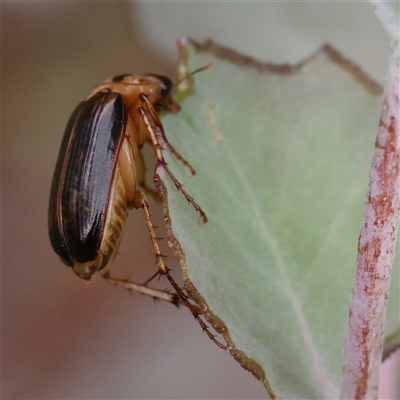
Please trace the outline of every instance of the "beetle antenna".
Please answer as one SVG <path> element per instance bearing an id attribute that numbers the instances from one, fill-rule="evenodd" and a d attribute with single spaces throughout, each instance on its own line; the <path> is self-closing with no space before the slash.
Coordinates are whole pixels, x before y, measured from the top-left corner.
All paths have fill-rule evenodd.
<path id="1" fill-rule="evenodd" d="M 212 62 L 209 63 L 191 72 L 186 75 L 181 79 L 172 85 L 175 87 L 177 86 L 184 81 L 192 76 L 197 73 L 205 70 L 211 67 L 212 66 Z"/>

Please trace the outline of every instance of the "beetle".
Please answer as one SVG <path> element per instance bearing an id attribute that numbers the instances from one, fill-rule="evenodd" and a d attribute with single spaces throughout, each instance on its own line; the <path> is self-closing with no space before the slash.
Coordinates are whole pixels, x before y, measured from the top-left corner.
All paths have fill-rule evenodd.
<path id="1" fill-rule="evenodd" d="M 52 182 L 49 206 L 48 223 L 51 245 L 64 264 L 72 268 L 76 275 L 88 281 L 96 272 L 101 271 L 104 277 L 113 283 L 178 304 L 186 304 L 210 338 L 223 348 L 227 348 L 216 340 L 200 317 L 197 308 L 189 302 L 187 296 L 171 276 L 161 251 L 150 217 L 148 201 L 143 191 L 138 186 L 152 194 L 158 193 L 146 185 L 144 161 L 140 150 L 147 141 L 154 148 L 157 161 L 154 176 L 154 182 L 159 190 L 159 171 L 164 170 L 172 180 L 176 187 L 200 215 L 203 222 L 207 221 L 206 214 L 186 191 L 167 166 L 162 153 L 167 149 L 195 175 L 194 170 L 168 141 L 158 115 L 162 111 L 177 113 L 181 107 L 172 97 L 173 83 L 168 77 L 154 74 L 122 74 L 106 80 L 75 108 L 66 126 Z M 142 207 L 159 269 L 145 284 L 140 285 L 110 277 L 109 270 L 117 251 L 128 210 Z M 165 275 L 176 291 L 176 295 L 148 288 L 146 284 L 159 275 Z M 191 73 L 204 70 L 206 66 Z"/>

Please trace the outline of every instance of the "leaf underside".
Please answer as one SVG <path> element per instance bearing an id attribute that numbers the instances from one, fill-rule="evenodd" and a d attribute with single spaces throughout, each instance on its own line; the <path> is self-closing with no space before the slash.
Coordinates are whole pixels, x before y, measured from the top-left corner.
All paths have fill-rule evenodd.
<path id="1" fill-rule="evenodd" d="M 199 52 L 190 44 L 188 69 L 193 70 L 212 61 L 212 68 L 194 76 L 195 92 L 183 101 L 180 114 L 163 116 L 163 124 L 169 140 L 197 171 L 195 177 L 166 151 L 166 161 L 178 180 L 207 214 L 208 223 L 201 225 L 199 215 L 177 190 L 169 179 L 164 176 L 172 231 L 183 251 L 182 265 L 184 274 L 204 298 L 212 312 L 225 323 L 234 346 L 262 366 L 273 391 L 278 398 L 338 398 L 342 367 L 342 354 L 359 233 L 368 182 L 368 176 L 381 107 L 380 89 L 351 64 L 326 46 L 305 62 L 293 67 L 263 64 L 222 53 L 218 57 L 210 51 Z M 398 306 L 399 290 L 398 267 L 393 276 L 386 326 L 388 334 L 399 328 Z"/>

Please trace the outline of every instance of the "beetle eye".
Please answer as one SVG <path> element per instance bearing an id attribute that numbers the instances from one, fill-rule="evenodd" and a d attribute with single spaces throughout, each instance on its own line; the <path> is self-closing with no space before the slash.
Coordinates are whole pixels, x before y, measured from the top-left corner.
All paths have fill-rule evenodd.
<path id="1" fill-rule="evenodd" d="M 126 77 L 130 75 L 131 74 L 119 74 L 121 75 L 117 75 L 112 78 L 112 81 L 115 83 L 121 82 Z"/>
<path id="2" fill-rule="evenodd" d="M 164 97 L 168 95 L 171 91 L 173 87 L 173 83 L 172 82 L 168 77 L 160 75 L 153 74 L 149 74 L 152 76 L 160 80 L 162 84 L 162 88 L 161 93 L 162 97 Z"/>
<path id="3" fill-rule="evenodd" d="M 162 89 L 161 90 L 161 95 L 162 97 L 166 97 L 171 91 L 173 87 L 174 86 L 172 82 L 168 77 L 160 75 L 153 74 L 149 74 L 147 75 L 155 78 L 160 81 Z"/>

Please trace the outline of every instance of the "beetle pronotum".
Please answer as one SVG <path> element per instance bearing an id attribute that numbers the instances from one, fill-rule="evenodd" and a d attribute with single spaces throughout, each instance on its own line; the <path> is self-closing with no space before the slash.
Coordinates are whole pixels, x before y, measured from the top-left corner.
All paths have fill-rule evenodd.
<path id="1" fill-rule="evenodd" d="M 168 77 L 151 74 L 143 75 L 119 75 L 105 81 L 77 106 L 69 120 L 65 131 L 52 182 L 49 211 L 49 231 L 52 247 L 62 261 L 80 277 L 89 280 L 97 271 L 101 271 L 104 277 L 115 284 L 175 303 L 182 303 L 189 307 L 195 317 L 211 339 L 221 348 L 227 348 L 217 341 L 202 320 L 196 307 L 189 302 L 187 297 L 172 277 L 162 255 L 150 216 L 148 203 L 145 194 L 136 187 L 141 186 L 147 191 L 156 193 L 145 184 L 145 171 L 144 162 L 140 151 L 145 142 L 149 142 L 155 150 L 157 162 L 154 178 L 156 184 L 159 180 L 157 173 L 159 168 L 163 169 L 173 181 L 176 187 L 193 206 L 206 223 L 207 217 L 201 208 L 185 190 L 164 162 L 163 152 L 166 148 L 194 174 L 194 170 L 167 140 L 157 113 L 161 111 L 177 112 L 180 108 L 171 95 L 173 84 Z M 108 270 L 116 254 L 127 212 L 130 208 L 142 208 L 144 213 L 159 269 L 145 284 L 141 285 L 110 277 Z M 149 288 L 145 285 L 158 275 L 166 276 L 178 295 Z"/>

